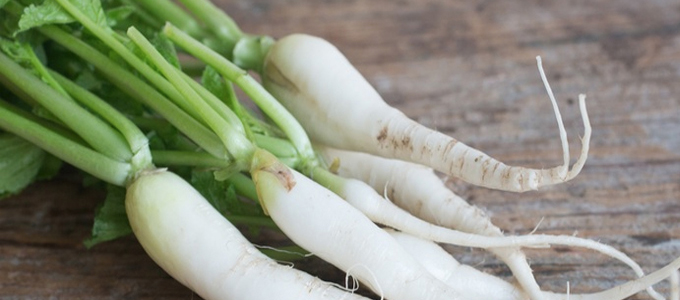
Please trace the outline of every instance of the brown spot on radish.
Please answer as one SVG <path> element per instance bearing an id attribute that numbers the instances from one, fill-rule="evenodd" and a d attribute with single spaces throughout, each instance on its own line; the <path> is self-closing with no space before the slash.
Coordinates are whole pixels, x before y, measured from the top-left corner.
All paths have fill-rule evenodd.
<path id="1" fill-rule="evenodd" d="M 469 152 L 469 148 L 466 148 L 462 154 L 461 156 L 459 170 L 461 174 L 462 172 L 466 161 L 467 153 Z"/>
<path id="2" fill-rule="evenodd" d="M 292 190 L 296 183 L 293 173 L 286 166 L 278 162 L 276 163 L 262 167 L 261 170 L 270 173 L 274 175 L 277 179 L 286 189 L 288 191 Z"/>
<path id="3" fill-rule="evenodd" d="M 381 143 L 383 143 L 387 137 L 388 133 L 388 127 L 386 126 L 384 126 L 380 131 L 377 137 L 377 141 Z"/>
<path id="4" fill-rule="evenodd" d="M 458 143 L 458 141 L 454 139 L 453 139 L 447 143 L 444 149 L 443 153 L 449 153 L 454 146 Z"/>
<path id="5" fill-rule="evenodd" d="M 495 173 L 501 163 L 500 162 L 496 162 L 495 164 L 494 162 L 494 166 L 492 172 L 493 173 Z"/>
<path id="6" fill-rule="evenodd" d="M 410 148 L 410 141 L 411 141 L 409 136 L 406 136 L 402 138 L 401 142 L 402 146 L 409 148 Z"/>
<path id="7" fill-rule="evenodd" d="M 484 160 L 484 161 L 482 164 L 482 172 L 481 181 L 484 182 L 487 174 L 488 174 L 489 170 L 489 166 L 490 160 L 486 159 L 488 160 Z"/>

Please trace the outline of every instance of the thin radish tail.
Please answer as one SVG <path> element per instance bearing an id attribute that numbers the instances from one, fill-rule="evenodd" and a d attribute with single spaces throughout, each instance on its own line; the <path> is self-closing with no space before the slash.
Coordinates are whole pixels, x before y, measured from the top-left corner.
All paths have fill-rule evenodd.
<path id="1" fill-rule="evenodd" d="M 644 276 L 627 282 L 604 291 L 588 294 L 571 294 L 567 296 L 563 294 L 551 293 L 545 293 L 545 300 L 610 300 L 623 299 L 633 295 L 643 290 L 647 289 L 648 293 L 651 286 L 667 278 L 674 276 L 680 267 L 680 256 L 664 267 L 656 271 Z M 657 293 L 652 296 L 656 299 L 663 299 L 665 298 Z"/>
<path id="2" fill-rule="evenodd" d="M 465 161 L 479 163 L 480 172 L 469 173 L 476 176 L 471 178 L 467 177 L 465 169 L 470 169 L 464 163 L 460 163 L 459 168 L 462 174 L 451 174 L 471 183 L 486 187 L 518 192 L 524 192 L 542 187 L 566 182 L 571 180 L 580 173 L 587 159 L 592 131 L 585 104 L 585 95 L 581 94 L 579 98 L 579 105 L 584 126 L 584 134 L 581 140 L 582 145 L 579 157 L 569 169 L 570 160 L 566 133 L 561 125 L 560 127 L 564 164 L 552 168 L 538 169 L 505 165 L 483 153 L 461 143 L 454 144 L 452 151 L 459 151 L 463 157 L 453 161 Z M 563 123 L 558 114 L 558 124 Z"/>
<path id="3" fill-rule="evenodd" d="M 495 248 L 542 247 L 549 245 L 562 245 L 574 247 L 580 247 L 593 250 L 618 260 L 630 267 L 639 278 L 645 275 L 639 265 L 624 253 L 610 246 L 591 240 L 570 236 L 535 235 L 515 236 L 482 236 L 449 229 L 429 223 L 410 214 L 398 207 L 387 199 L 381 199 L 377 194 L 373 197 L 363 197 L 368 194 L 364 191 L 358 192 L 365 184 L 357 180 L 348 180 L 343 192 L 343 197 L 356 208 L 366 215 L 374 222 L 389 226 L 416 236 L 438 242 L 454 245 L 491 249 Z M 519 274 L 530 270 L 528 265 L 522 266 L 516 259 L 513 264 L 518 267 Z M 526 276 L 522 278 L 524 283 L 536 281 L 532 278 Z M 523 255 L 518 251 L 514 255 L 518 259 L 524 259 Z M 654 292 L 650 287 L 649 292 L 654 296 Z M 366 185 L 366 189 L 373 190 Z"/>
<path id="4" fill-rule="evenodd" d="M 587 159 L 592 131 L 585 103 L 585 95 L 581 94 L 579 97 L 579 105 L 582 115 L 584 127 L 584 134 L 581 138 L 582 147 L 579 157 L 569 170 L 569 161 L 568 146 L 566 140 L 566 136 L 562 139 L 565 157 L 565 161 L 564 165 L 555 167 L 550 169 L 537 170 L 527 169 L 528 173 L 527 178 L 534 178 L 535 184 L 529 187 L 531 189 L 536 189 L 543 186 L 551 185 L 565 182 L 571 180 L 578 175 L 584 166 Z"/>
<path id="5" fill-rule="evenodd" d="M 543 71 L 540 57 L 537 57 L 538 68 L 550 99 L 557 122 L 562 146 L 563 164 L 548 169 L 538 169 L 507 165 L 490 156 L 451 137 L 428 128 L 408 118 L 396 110 L 380 121 L 380 130 L 375 132 L 379 148 L 374 152 L 379 155 L 411 161 L 429 166 L 439 171 L 458 178 L 469 183 L 490 188 L 509 191 L 520 192 L 535 190 L 541 187 L 565 182 L 570 180 L 580 173 L 587 159 L 592 130 L 586 107 L 584 93 L 578 96 L 580 111 L 584 128 L 584 134 L 581 140 L 581 149 L 579 157 L 570 170 L 570 159 L 568 138 L 557 103 Z"/>
<path id="6" fill-rule="evenodd" d="M 584 135 L 581 139 L 582 148 L 579 157 L 570 170 L 569 168 L 570 160 L 569 147 L 567 135 L 558 105 L 544 71 L 541 56 L 536 57 L 538 70 L 546 91 L 552 104 L 558 127 L 560 138 L 562 145 L 563 161 L 563 165 L 547 169 L 538 170 L 522 168 L 527 173 L 520 176 L 528 181 L 526 181 L 528 189 L 538 189 L 539 187 L 561 183 L 568 181 L 572 179 L 579 174 L 585 164 L 588 154 L 592 129 L 588 115 L 585 100 L 585 94 L 580 94 L 578 98 L 579 100 L 579 107 L 584 127 Z"/>

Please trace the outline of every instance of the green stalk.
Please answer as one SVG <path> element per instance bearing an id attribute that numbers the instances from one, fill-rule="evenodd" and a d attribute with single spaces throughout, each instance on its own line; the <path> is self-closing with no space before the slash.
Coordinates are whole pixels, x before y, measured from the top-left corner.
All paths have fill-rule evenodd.
<path id="1" fill-rule="evenodd" d="M 235 189 L 238 194 L 244 196 L 249 199 L 257 201 L 258 199 L 256 188 L 251 178 L 241 173 L 235 173 L 226 180 L 233 185 Z"/>
<path id="2" fill-rule="evenodd" d="M 117 34 L 109 28 L 105 28 L 100 26 L 91 20 L 76 7 L 67 0 L 56 0 L 59 4 L 81 24 L 126 61 L 131 66 L 139 72 L 156 87 L 166 95 L 186 112 L 197 120 L 200 120 L 199 115 L 194 111 L 192 106 L 188 104 L 177 89 L 169 82 L 139 58 L 120 41 L 118 39 Z"/>
<path id="3" fill-rule="evenodd" d="M 156 135 L 162 136 L 166 134 L 175 135 L 175 139 L 171 141 L 171 144 L 165 145 L 170 149 L 193 152 L 201 151 L 200 147 L 186 136 L 187 135 L 178 134 L 177 129 L 170 124 L 167 120 L 160 117 L 150 116 L 138 116 L 130 115 L 128 117 L 137 127 L 146 131 L 154 131 Z M 218 139 L 216 143 L 220 143 Z"/>
<path id="4" fill-rule="evenodd" d="M 271 153 L 278 157 L 293 157 L 297 156 L 297 152 L 293 145 L 287 140 L 279 138 L 258 134 L 254 134 L 254 141 L 258 146 L 267 150 Z"/>
<path id="5" fill-rule="evenodd" d="M 222 140 L 225 146 L 233 156 L 245 163 L 249 163 L 255 147 L 242 133 L 234 129 L 232 125 L 227 122 L 206 103 L 201 97 L 184 79 L 179 70 L 170 64 L 139 31 L 132 27 L 128 29 L 128 36 L 133 40 L 164 75 L 183 95 L 188 103 L 190 102 L 211 128 Z"/>
<path id="6" fill-rule="evenodd" d="M 91 114 L 68 98 L 47 85 L 43 81 L 31 74 L 22 67 L 0 52 L 0 80 L 7 86 L 18 88 L 52 113 L 96 150 L 116 160 L 127 161 L 131 158 L 132 154 L 126 142 L 120 133 L 100 119 Z M 74 115 L 79 116 L 74 119 Z"/>
<path id="7" fill-rule="evenodd" d="M 326 169 L 319 167 L 315 167 L 312 171 L 308 176 L 321 185 L 325 187 L 337 195 L 343 195 L 343 188 L 345 184 L 346 179 L 342 177 L 332 173 Z"/>
<path id="8" fill-rule="evenodd" d="M 96 113 L 118 130 L 124 136 L 133 152 L 136 153 L 144 148 L 148 146 L 148 140 L 142 131 L 138 127 L 109 104 L 94 94 L 54 71 L 50 71 L 52 77 L 68 94 L 72 95 L 74 99 L 91 110 Z"/>
<path id="9" fill-rule="evenodd" d="M 227 48 L 229 54 L 233 48 L 243 35 L 243 33 L 234 21 L 229 16 L 225 14 L 223 10 L 215 6 L 211 1 L 199 0 L 180 0 L 185 7 L 204 22 L 205 22 L 212 32 L 217 36 L 220 41 L 226 43 Z"/>
<path id="10" fill-rule="evenodd" d="M 141 5 L 144 9 L 163 21 L 172 23 L 179 28 L 191 35 L 197 38 L 201 38 L 204 35 L 203 30 L 198 22 L 190 15 L 172 1 L 166 0 L 136 0 L 135 4 Z"/>
<path id="11" fill-rule="evenodd" d="M 176 150 L 151 150 L 154 164 L 161 166 L 189 166 L 209 168 L 229 168 L 233 166 L 233 162 L 228 160 L 217 158 L 207 153 L 203 152 L 175 151 Z"/>
<path id="12" fill-rule="evenodd" d="M 299 153 L 308 168 L 318 165 L 311 143 L 306 133 L 302 127 L 292 115 L 270 94 L 253 78 L 245 71 L 241 69 L 220 55 L 170 24 L 166 24 L 163 32 L 175 43 L 188 52 L 210 65 L 226 78 L 238 85 L 264 112 L 268 116 L 280 127 L 291 141 Z"/>
<path id="13" fill-rule="evenodd" d="M 96 50 L 85 42 L 54 26 L 43 26 L 38 30 L 45 35 L 93 65 L 115 85 L 120 89 L 164 116 L 169 122 L 195 142 L 204 150 L 219 158 L 228 158 L 229 156 L 218 137 L 201 123 L 178 107 L 155 89 L 139 78 Z"/>
<path id="14" fill-rule="evenodd" d="M 202 98 L 210 105 L 213 110 L 238 131 L 245 134 L 247 131 L 247 127 L 244 127 L 244 125 L 234 111 L 216 96 L 195 80 L 182 72 L 178 72 L 182 76 L 185 82 Z"/>
<path id="15" fill-rule="evenodd" d="M 3 104 L 5 109 L 9 109 L 12 113 L 26 120 L 37 124 L 43 127 L 48 128 L 52 131 L 74 142 L 82 145 L 86 147 L 87 143 L 80 137 L 73 132 L 66 128 L 61 125 L 54 122 L 38 116 L 35 114 L 20 108 L 13 106 L 8 103 Z"/>
<path id="16" fill-rule="evenodd" d="M 225 99 L 222 100 L 224 104 L 232 110 L 237 116 L 244 127 L 246 136 L 253 141 L 254 135 L 250 127 L 249 120 L 252 116 L 248 113 L 245 110 L 239 101 L 235 92 L 233 86 L 231 82 L 225 81 L 224 84 L 226 91 Z M 221 76 L 220 79 L 224 80 Z"/>
<path id="17" fill-rule="evenodd" d="M 70 164 L 75 166 L 84 171 L 109 183 L 120 186 L 124 186 L 131 177 L 131 168 L 130 164 L 114 160 L 108 157 L 59 134 L 53 131 L 48 128 L 21 116 L 10 104 L 0 98 L 0 127 L 29 141 L 42 148 Z"/>
<path id="18" fill-rule="evenodd" d="M 150 27 L 161 27 L 166 22 L 164 19 L 160 19 L 156 16 L 151 14 L 145 9 L 138 5 L 137 0 L 122 0 L 121 2 L 126 5 L 133 7 L 135 13 L 142 21 L 147 23 Z"/>
<path id="19" fill-rule="evenodd" d="M 133 153 L 131 164 L 135 172 L 145 169 L 150 165 L 152 161 L 148 146 L 149 141 L 141 130 L 133 123 L 113 107 L 95 95 L 55 72 L 51 72 L 51 77 L 70 94 L 79 102 L 100 116 L 120 132 L 124 137 Z"/>
<path id="20" fill-rule="evenodd" d="M 45 82 L 51 87 L 66 97 L 70 99 L 70 96 L 50 74 L 48 70 L 38 58 L 30 44 L 25 43 L 21 45 L 23 46 L 25 52 L 29 55 L 29 59 L 33 68 L 37 71 Z"/>

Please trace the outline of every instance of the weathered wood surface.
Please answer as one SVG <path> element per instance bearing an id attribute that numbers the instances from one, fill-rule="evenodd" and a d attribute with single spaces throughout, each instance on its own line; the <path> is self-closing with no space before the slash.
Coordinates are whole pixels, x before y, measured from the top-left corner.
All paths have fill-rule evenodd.
<path id="1" fill-rule="evenodd" d="M 306 32 L 326 38 L 336 44 L 389 102 L 413 118 L 461 140 L 511 164 L 539 167 L 560 164 L 561 156 L 555 120 L 535 66 L 535 55 L 541 55 L 569 132 L 573 156 L 577 154 L 582 126 L 575 101 L 578 93 L 586 93 L 593 130 L 590 158 L 581 175 L 570 183 L 522 194 L 486 190 L 451 179 L 451 187 L 465 198 L 488 211 L 497 225 L 512 234 L 530 233 L 540 222 L 537 233 L 572 234 L 602 241 L 627 253 L 648 272 L 659 268 L 680 254 L 680 13 L 680 4 L 674 1 L 530 1 L 389 1 L 223 0 L 218 3 L 232 15 L 245 31 L 280 37 L 291 32 Z M 197 299 L 195 295 L 168 277 L 147 257 L 132 237 L 86 250 L 80 242 L 88 235 L 94 209 L 103 193 L 81 187 L 78 180 L 67 174 L 54 181 L 36 184 L 18 196 L 0 202 L 0 299 Z M 528 252 L 543 289 L 564 292 L 568 281 L 572 292 L 587 292 L 603 289 L 632 278 L 631 272 L 620 264 L 588 251 L 560 248 Z M 505 278 L 510 274 L 496 259 L 478 250 L 450 248 L 460 260 Z M 329 278 L 343 278 L 341 272 L 309 260 L 301 265 Z M 667 294 L 669 285 L 662 283 L 657 289 Z M 631 299 L 649 299 L 645 293 Z"/>

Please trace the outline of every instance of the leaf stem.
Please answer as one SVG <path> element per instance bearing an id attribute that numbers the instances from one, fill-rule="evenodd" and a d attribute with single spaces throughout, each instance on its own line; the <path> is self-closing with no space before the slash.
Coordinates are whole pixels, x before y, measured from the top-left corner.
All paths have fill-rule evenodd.
<path id="1" fill-rule="evenodd" d="M 132 175 L 130 164 L 114 160 L 94 150 L 63 136 L 40 124 L 22 116 L 16 112 L 17 108 L 15 108 L 5 101 L 0 98 L 0 127 L 25 139 L 33 143 L 65 161 L 98 178 L 115 185 L 124 186 Z"/>
<path id="2" fill-rule="evenodd" d="M 135 27 L 130 27 L 128 31 L 128 35 L 156 66 L 161 72 L 180 92 L 184 96 L 186 101 L 189 102 L 211 128 L 221 139 L 224 145 L 235 158 L 247 164 L 250 160 L 255 147 L 245 136 L 242 132 L 237 131 L 229 122 L 227 122 L 206 103 L 203 99 L 184 79 L 179 70 L 166 61 L 163 57 L 143 35 Z"/>
<path id="3" fill-rule="evenodd" d="M 136 0 L 135 3 L 141 6 L 146 10 L 161 20 L 163 23 L 168 22 L 172 23 L 179 28 L 191 35 L 197 38 L 201 38 L 205 35 L 198 21 L 195 19 L 184 10 L 172 1 L 166 0 Z"/>
<path id="4" fill-rule="evenodd" d="M 196 16 L 199 16 L 200 19 L 207 24 L 208 28 L 217 36 L 220 41 L 225 43 L 227 48 L 225 52 L 230 53 L 233 48 L 243 35 L 243 33 L 235 22 L 229 16 L 225 14 L 223 10 L 215 6 L 212 2 L 203 0 L 180 0 L 185 7 Z"/>
<path id="5" fill-rule="evenodd" d="M 49 86 L 9 58 L 5 54 L 0 52 L 0 79 L 6 86 L 19 89 L 53 114 L 62 122 L 84 139 L 90 145 L 98 151 L 116 160 L 127 161 L 133 156 L 129 148 L 121 134 L 106 123 L 78 105 L 74 102 Z M 74 119 L 74 115 L 79 116 Z"/>
<path id="6" fill-rule="evenodd" d="M 163 31 L 171 40 L 190 53 L 210 65 L 226 78 L 238 85 L 264 112 L 268 116 L 281 128 L 294 145 L 306 166 L 304 167 L 312 167 L 318 165 L 311 143 L 306 133 L 302 127 L 292 115 L 270 94 L 253 78 L 245 71 L 241 69 L 214 51 L 179 30 L 171 24 L 166 24 Z"/>
<path id="7" fill-rule="evenodd" d="M 149 141 L 142 131 L 136 125 L 117 110 L 99 97 L 79 86 L 56 72 L 51 72 L 51 77 L 71 95 L 76 100 L 100 116 L 120 132 L 126 140 L 133 153 L 131 163 L 134 169 L 139 171 L 150 167 L 152 161 L 148 146 Z"/>
<path id="8" fill-rule="evenodd" d="M 186 74 L 181 72 L 178 72 L 183 78 L 185 82 L 209 104 L 212 109 L 218 114 L 226 121 L 238 131 L 245 134 L 246 133 L 246 129 L 241 121 L 234 111 L 216 96 L 192 78 Z"/>
<path id="9" fill-rule="evenodd" d="M 233 185 L 237 193 L 248 198 L 257 202 L 258 198 L 256 188 L 251 178 L 241 173 L 235 173 L 226 180 Z"/>
<path id="10" fill-rule="evenodd" d="M 186 135 L 204 150 L 219 158 L 228 158 L 229 156 L 218 137 L 201 123 L 196 120 L 155 89 L 142 80 L 90 46 L 90 45 L 54 26 L 43 26 L 39 30 L 45 35 L 93 65 L 116 86 L 137 100 L 147 105 L 162 115 L 174 126 Z"/>
<path id="11" fill-rule="evenodd" d="M 169 82 L 139 58 L 131 51 L 119 40 L 119 36 L 109 28 L 100 26 L 90 19 L 68 0 L 55 0 L 81 24 L 115 52 L 123 58 L 128 64 L 139 72 L 157 88 L 176 104 L 195 119 L 200 120 L 198 113 L 194 111 L 192 106 L 187 103 L 179 91 Z"/>
<path id="12" fill-rule="evenodd" d="M 192 152 L 186 151 L 164 150 L 151 150 L 154 164 L 161 166 L 186 166 L 212 168 L 227 168 L 232 167 L 233 162 L 225 159 L 219 159 L 205 152 Z"/>

